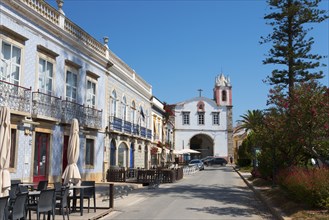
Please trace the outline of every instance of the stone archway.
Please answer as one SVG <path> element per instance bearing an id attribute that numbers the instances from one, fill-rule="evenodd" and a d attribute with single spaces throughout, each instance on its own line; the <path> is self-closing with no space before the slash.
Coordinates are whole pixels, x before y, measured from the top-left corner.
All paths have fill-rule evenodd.
<path id="1" fill-rule="evenodd" d="M 126 143 L 124 142 L 123 142 L 119 145 L 118 150 L 118 166 L 121 167 L 128 167 L 128 147 Z"/>
<path id="2" fill-rule="evenodd" d="M 209 135 L 203 134 L 196 134 L 198 135 L 194 135 L 190 140 L 190 149 L 196 150 L 200 152 L 202 153 L 196 157 L 200 158 L 203 158 L 207 156 L 213 156 L 214 154 L 214 141 Z"/>

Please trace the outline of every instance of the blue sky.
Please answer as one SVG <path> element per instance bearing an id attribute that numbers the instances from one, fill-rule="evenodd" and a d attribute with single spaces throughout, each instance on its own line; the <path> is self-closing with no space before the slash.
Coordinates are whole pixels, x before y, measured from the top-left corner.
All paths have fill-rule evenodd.
<path id="1" fill-rule="evenodd" d="M 216 76 L 221 73 L 230 77 L 233 88 L 233 122 L 249 110 L 266 108 L 267 94 L 270 86 L 262 82 L 271 72 L 273 66 L 261 64 L 271 45 L 259 45 L 260 37 L 271 33 L 271 27 L 265 24 L 264 15 L 270 12 L 265 0 L 161 0 L 64 0 L 63 10 L 66 16 L 102 43 L 103 36 L 109 36 L 109 48 L 153 87 L 153 94 L 163 102 L 172 104 L 198 96 L 198 89 L 203 89 L 202 96 L 213 98 L 212 92 Z M 308 36 L 312 36 L 316 39 L 312 52 L 324 55 L 329 55 L 329 25 L 328 20 L 320 24 L 316 24 Z M 329 84 L 328 58 L 321 61 L 328 65 L 326 68 L 322 68 L 326 77 L 321 82 L 328 86 Z M 329 0 L 323 0 L 320 7 L 329 11 Z M 56 8 L 55 0 L 46 0 Z"/>

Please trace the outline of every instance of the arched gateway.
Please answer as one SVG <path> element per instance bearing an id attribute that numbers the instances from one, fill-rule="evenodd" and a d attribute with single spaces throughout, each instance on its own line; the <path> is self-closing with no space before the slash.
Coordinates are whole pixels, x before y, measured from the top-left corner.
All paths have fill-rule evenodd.
<path id="1" fill-rule="evenodd" d="M 211 137 L 206 134 L 196 134 L 198 135 L 194 135 L 190 140 L 190 149 L 196 150 L 200 152 L 201 154 L 196 157 L 203 158 L 207 156 L 213 156 L 214 154 L 214 141 Z"/>

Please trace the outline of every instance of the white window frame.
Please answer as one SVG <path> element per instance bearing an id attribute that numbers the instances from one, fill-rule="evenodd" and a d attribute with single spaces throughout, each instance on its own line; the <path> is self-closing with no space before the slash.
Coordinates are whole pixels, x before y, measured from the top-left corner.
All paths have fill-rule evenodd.
<path id="1" fill-rule="evenodd" d="M 65 83 L 65 96 L 67 100 L 73 102 L 77 102 L 78 94 L 77 96 L 78 90 L 78 83 L 79 81 L 78 76 L 78 72 L 79 70 L 75 68 L 70 66 L 66 66 Z M 68 78 L 68 73 L 74 74 L 76 77 L 76 85 L 71 85 L 71 83 L 66 81 L 68 80 Z M 68 96 L 68 87 L 70 87 L 76 91 L 75 93 L 75 97 Z M 74 93 L 70 94 L 71 95 Z"/>
<path id="2" fill-rule="evenodd" d="M 122 118 L 125 122 L 127 119 L 127 99 L 125 95 L 122 97 Z"/>
<path id="3" fill-rule="evenodd" d="M 1 39 L 0 37 L 0 57 L 1 61 L 0 72 L 0 80 L 6 81 L 16 85 L 20 85 L 20 80 L 22 71 L 23 63 L 22 65 L 23 51 L 23 46 L 17 42 L 9 38 L 7 39 Z M 3 52 L 4 48 L 3 47 L 4 44 L 8 44 L 10 47 L 10 57 L 9 59 L 5 59 Z M 20 54 L 19 59 L 18 57 L 18 62 L 14 62 L 13 55 L 13 48 L 17 48 L 19 50 Z M 14 68 L 18 68 L 18 71 L 16 71 L 17 75 L 19 75 L 16 77 L 12 77 L 12 75 L 16 75 L 16 74 L 12 74 L 12 69 Z M 3 37 L 3 35 L 0 36 Z"/>
<path id="4" fill-rule="evenodd" d="M 55 65 L 55 61 L 54 59 L 43 54 L 39 53 L 38 58 L 38 88 L 40 92 L 50 95 L 52 95 L 54 90 L 54 81 Z M 40 69 L 40 62 L 41 60 L 45 61 L 46 65 L 46 72 L 41 72 Z M 52 76 L 50 77 L 46 75 L 48 64 L 52 64 L 52 73 L 51 71 Z M 49 79 L 51 82 L 51 90 L 50 90 L 46 88 L 47 83 L 46 83 Z M 43 85 L 40 85 L 40 79 L 41 77 L 43 81 Z"/>
<path id="5" fill-rule="evenodd" d="M 183 112 L 182 115 L 182 124 L 185 125 L 189 125 L 190 123 L 190 112 Z"/>
<path id="6" fill-rule="evenodd" d="M 131 108 L 131 123 L 134 124 L 135 123 L 136 111 L 136 105 L 135 101 L 132 101 Z"/>
<path id="7" fill-rule="evenodd" d="M 110 107 L 111 111 L 110 115 L 111 113 L 111 116 L 116 117 L 117 107 L 117 95 L 116 90 L 112 90 L 111 97 L 111 105 Z"/>
<path id="8" fill-rule="evenodd" d="M 212 115 L 213 121 L 213 125 L 220 125 L 220 113 L 218 112 L 213 112 Z"/>
<path id="9" fill-rule="evenodd" d="M 198 125 L 205 125 L 205 113 L 203 112 L 198 112 Z"/>
<path id="10" fill-rule="evenodd" d="M 94 79 L 88 76 L 86 78 L 86 102 L 87 106 L 94 108 L 96 108 L 97 98 L 97 80 Z M 92 88 L 89 88 L 89 85 L 94 85 L 94 92 Z"/>

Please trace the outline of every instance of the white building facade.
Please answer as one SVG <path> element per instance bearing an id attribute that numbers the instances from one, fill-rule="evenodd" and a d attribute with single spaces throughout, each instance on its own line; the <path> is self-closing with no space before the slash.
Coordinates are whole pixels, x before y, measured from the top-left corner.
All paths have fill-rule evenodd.
<path id="1" fill-rule="evenodd" d="M 58 10 L 51 6 L 45 0 L 1 0 L 0 5 L 0 105 L 5 105 L 10 108 L 11 116 L 11 139 L 10 171 L 12 179 L 20 179 L 27 182 L 37 182 L 41 180 L 46 180 L 50 182 L 61 181 L 62 174 L 68 164 L 67 157 L 67 152 L 71 121 L 75 117 L 79 122 L 80 153 L 77 164 L 83 180 L 94 180 L 99 182 L 104 180 L 107 169 L 112 166 L 118 166 L 128 168 L 147 168 L 150 163 L 150 150 L 153 138 L 151 110 L 152 86 L 146 82 L 107 47 L 107 40 L 99 42 L 66 17 L 63 11 L 62 1 L 58 1 Z"/>
<path id="2" fill-rule="evenodd" d="M 208 156 L 220 156 L 226 158 L 233 154 L 232 129 L 232 87 L 229 78 L 222 74 L 216 77 L 214 89 L 214 98 L 212 99 L 200 96 L 178 103 L 174 105 L 175 121 L 175 150 L 188 149 L 198 150 L 200 153 L 191 156 L 201 158 Z"/>

